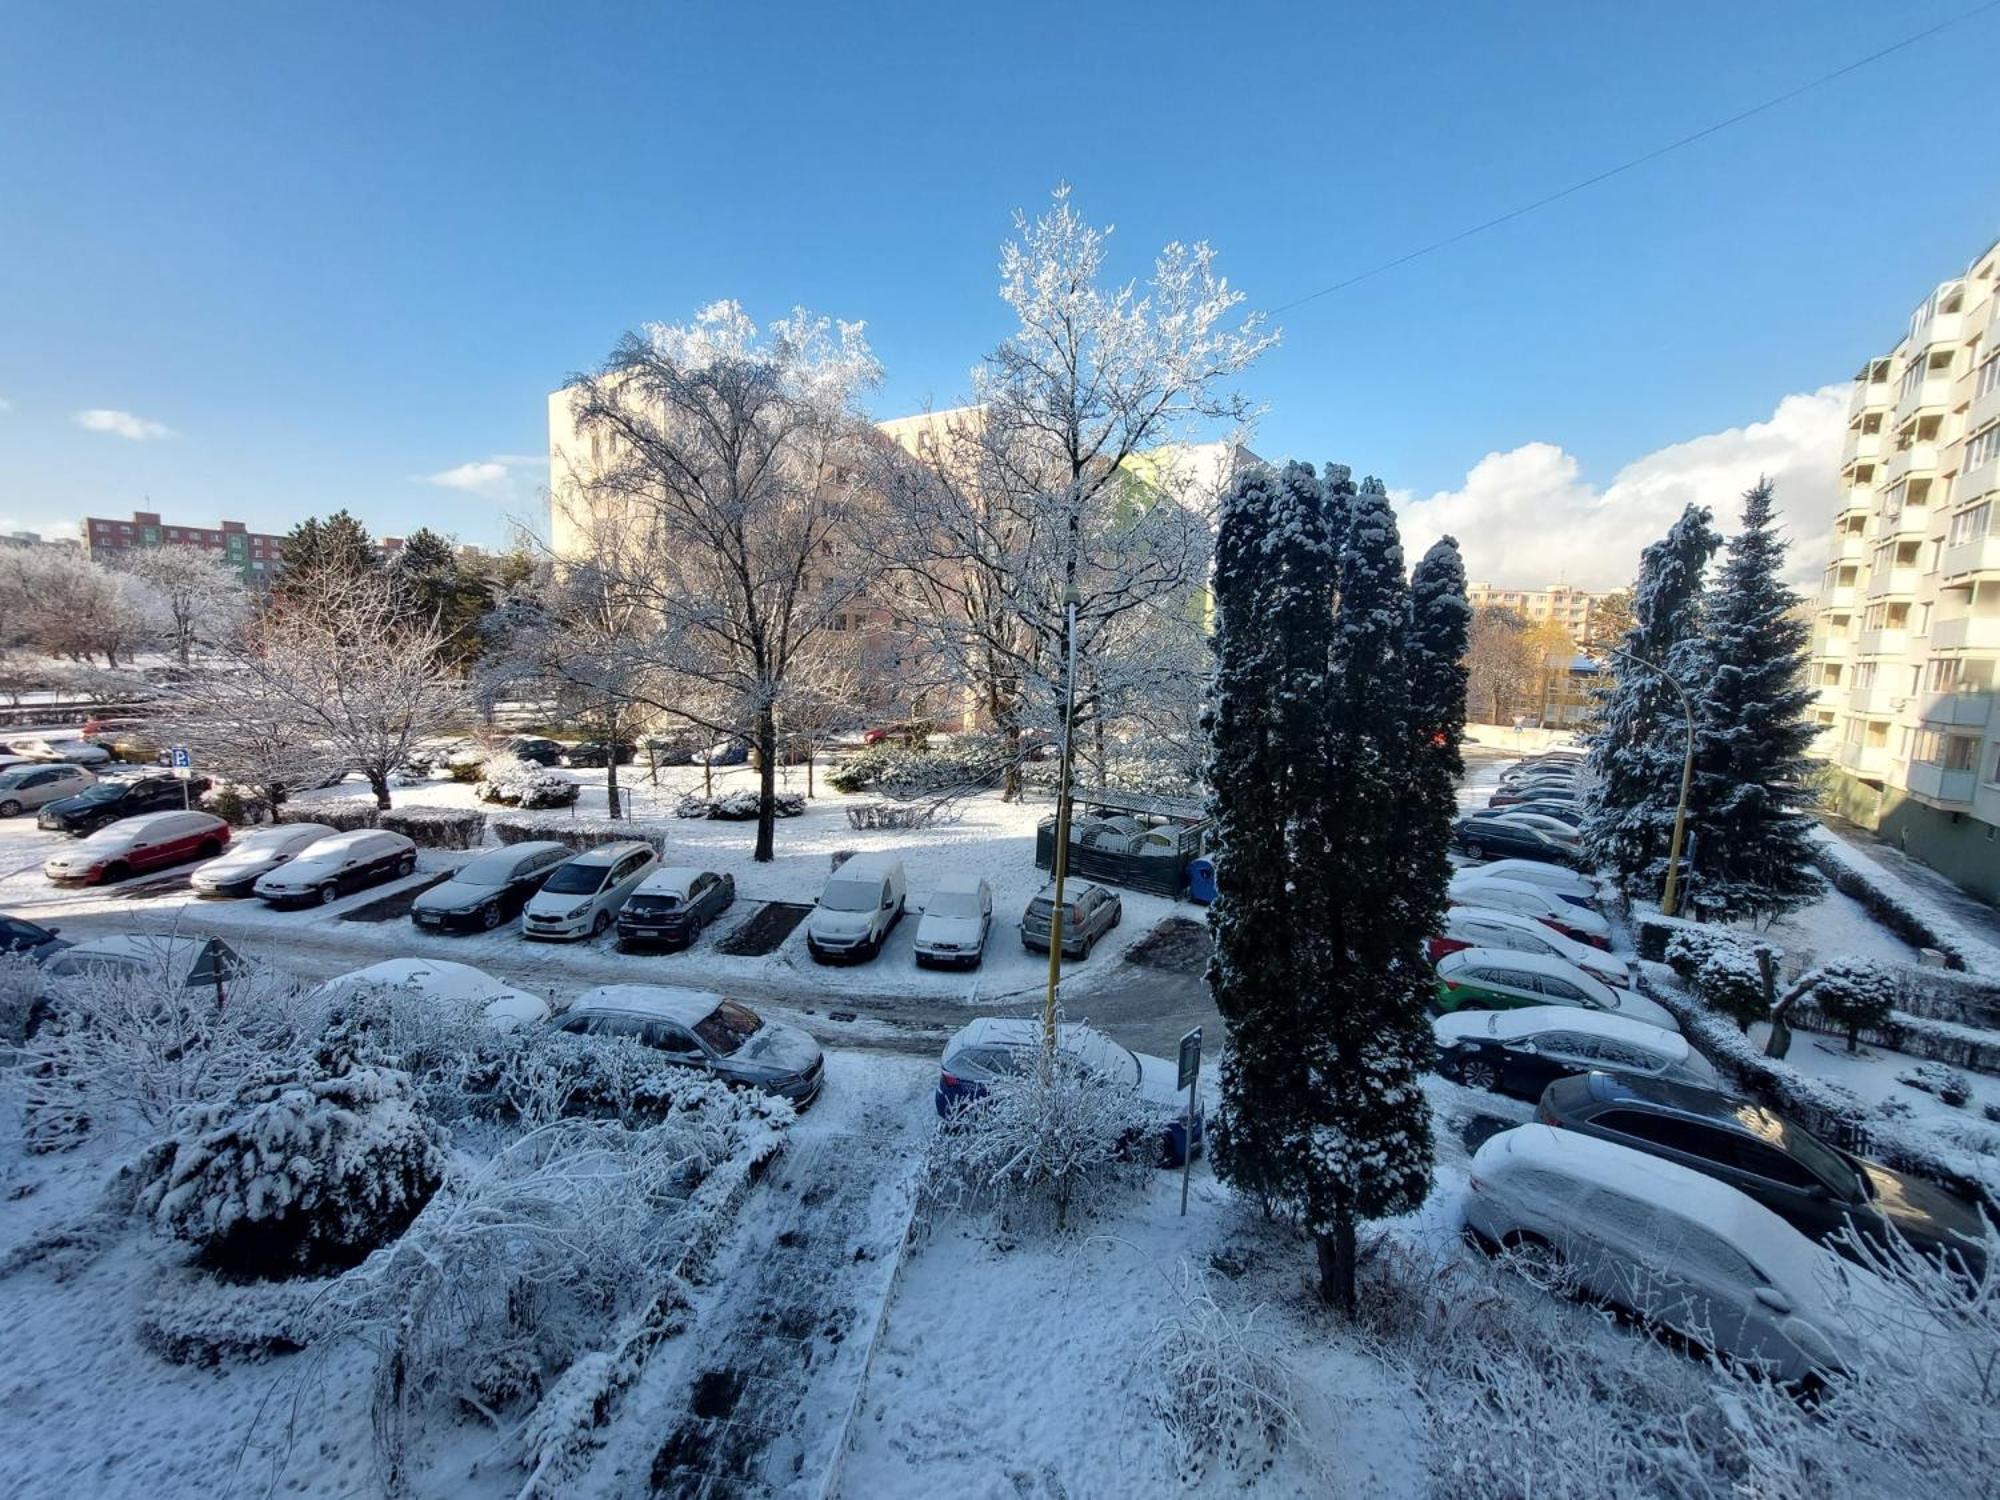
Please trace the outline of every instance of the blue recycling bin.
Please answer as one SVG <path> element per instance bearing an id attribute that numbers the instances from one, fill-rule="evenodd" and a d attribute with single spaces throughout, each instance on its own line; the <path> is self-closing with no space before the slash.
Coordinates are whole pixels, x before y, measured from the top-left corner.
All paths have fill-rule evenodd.
<path id="1" fill-rule="evenodd" d="M 1188 889 L 1189 899 L 1200 904 L 1211 904 L 1217 897 L 1217 881 L 1216 860 L 1214 856 L 1201 856 L 1190 861 L 1187 867 Z"/>

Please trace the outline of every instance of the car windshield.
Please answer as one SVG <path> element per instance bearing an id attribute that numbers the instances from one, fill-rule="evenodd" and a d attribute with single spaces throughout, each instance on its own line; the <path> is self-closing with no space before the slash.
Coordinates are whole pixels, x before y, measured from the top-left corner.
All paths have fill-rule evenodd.
<path id="1" fill-rule="evenodd" d="M 982 915 L 982 905 L 978 893 L 969 891 L 946 891 L 934 893 L 929 899 L 925 914 L 948 918 L 966 918 L 975 919 Z"/>
<path id="2" fill-rule="evenodd" d="M 126 976 L 143 974 L 148 967 L 144 961 L 126 956 L 87 952 L 79 955 L 74 953 L 62 955 L 49 964 L 47 972 L 55 977 L 72 977 L 92 972 Z"/>
<path id="3" fill-rule="evenodd" d="M 724 1000 L 717 1008 L 695 1025 L 693 1029 L 705 1044 L 720 1056 L 734 1054 L 763 1024 L 755 1013 L 737 1002 Z"/>
<path id="4" fill-rule="evenodd" d="M 515 861 L 511 859 L 490 859 L 482 858 L 473 860 L 459 870 L 453 878 L 459 884 L 480 887 L 498 887 L 506 884 L 514 871 Z"/>
<path id="5" fill-rule="evenodd" d="M 1824 1181 L 1835 1194 L 1849 1201 L 1858 1201 L 1868 1196 L 1864 1178 L 1853 1169 L 1844 1158 L 1801 1129 L 1787 1125 L 1781 1125 L 1775 1141 L 1809 1171 Z"/>
<path id="6" fill-rule="evenodd" d="M 605 880 L 606 868 L 601 865 L 574 862 L 560 867 L 543 887 L 543 891 L 552 894 L 591 894 L 596 892 Z"/>
<path id="7" fill-rule="evenodd" d="M 819 902 L 824 909 L 843 912 L 871 912 L 880 904 L 880 885 L 873 881 L 851 880 L 836 880 L 828 883 Z"/>
<path id="8" fill-rule="evenodd" d="M 129 788 L 125 784 L 115 783 L 101 783 L 77 794 L 77 801 L 89 803 L 104 803 L 118 800 L 125 796 Z"/>

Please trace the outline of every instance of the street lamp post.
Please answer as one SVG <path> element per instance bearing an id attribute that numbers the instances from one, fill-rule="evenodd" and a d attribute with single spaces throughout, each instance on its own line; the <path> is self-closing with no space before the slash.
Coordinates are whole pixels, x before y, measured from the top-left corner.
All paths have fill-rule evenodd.
<path id="1" fill-rule="evenodd" d="M 1043 1017 L 1044 1057 L 1053 1059 L 1057 1044 L 1057 1007 L 1063 940 L 1064 897 L 1070 825 L 1076 683 L 1076 640 L 1078 593 L 1073 585 L 1065 593 L 1067 680 L 1059 769 L 1058 798 L 1053 859 L 1053 902 L 1050 920 L 1050 955 Z"/>
<path id="2" fill-rule="evenodd" d="M 1695 723 L 1691 701 L 1682 686 L 1661 667 L 1634 654 L 1614 647 L 1604 647 L 1612 654 L 1637 664 L 1654 673 L 1674 691 L 1682 707 L 1686 724 L 1686 740 L 1679 795 L 1671 837 L 1667 867 L 1661 902 L 1662 913 L 1670 917 L 1676 915 L 1678 902 L 1679 866 L 1684 840 L 1687 807 L 1690 794 L 1695 742 Z"/>

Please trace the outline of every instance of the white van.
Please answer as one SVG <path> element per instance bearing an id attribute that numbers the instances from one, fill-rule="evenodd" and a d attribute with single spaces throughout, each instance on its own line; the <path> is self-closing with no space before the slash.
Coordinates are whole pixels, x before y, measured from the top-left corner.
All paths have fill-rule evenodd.
<path id="1" fill-rule="evenodd" d="M 805 924 L 807 949 L 818 963 L 841 959 L 867 960 L 875 957 L 904 910 L 907 895 L 904 869 L 900 858 L 892 854 L 863 854 L 851 857 L 831 874 Z"/>

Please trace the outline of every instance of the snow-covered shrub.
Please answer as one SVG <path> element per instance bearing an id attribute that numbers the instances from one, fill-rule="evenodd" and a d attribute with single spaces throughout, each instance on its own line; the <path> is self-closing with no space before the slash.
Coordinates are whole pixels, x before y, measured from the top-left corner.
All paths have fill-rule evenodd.
<path id="1" fill-rule="evenodd" d="M 0 952 L 0 1068 L 12 1061 L 13 1049 L 26 1039 L 31 1019 L 38 1009 L 47 982 L 40 965 L 26 955 L 12 952 Z"/>
<path id="2" fill-rule="evenodd" d="M 510 755 L 496 756 L 484 764 L 484 777 L 477 794 L 482 800 L 519 807 L 527 810 L 564 807 L 574 804 L 580 795 L 580 784 L 577 778 L 566 771 L 529 762 Z"/>
<path id="3" fill-rule="evenodd" d="M 202 810 L 222 818 L 234 828 L 272 822 L 272 810 L 269 801 L 252 790 L 224 784 L 200 795 L 199 805 Z"/>
<path id="4" fill-rule="evenodd" d="M 342 833 L 377 828 L 381 809 L 363 798 L 337 801 L 289 802 L 277 811 L 276 821 L 280 823 L 321 823 Z"/>
<path id="5" fill-rule="evenodd" d="M 490 819 L 489 827 L 501 845 L 529 841 L 553 840 L 579 852 L 613 842 L 642 841 L 665 853 L 667 830 L 661 825 L 618 819 L 527 813 L 496 814 Z"/>
<path id="6" fill-rule="evenodd" d="M 230 1275 L 274 1279 L 352 1266 L 402 1232 L 435 1190 L 444 1167 L 442 1132 L 418 1112 L 409 1075 L 347 1057 L 310 1059 L 245 1084 L 226 1102 L 197 1107 L 166 1143 L 153 1177 L 140 1196 L 139 1207 L 162 1229 L 196 1247 L 205 1263 Z"/>
<path id="7" fill-rule="evenodd" d="M 1094 767 L 1082 761 L 1082 748 L 1079 744 L 1078 776 L 1082 779 L 1097 783 L 1107 790 L 1123 791 L 1147 796 L 1201 798 L 1208 790 L 1202 783 L 1189 777 L 1186 767 L 1170 759 L 1135 755 L 1112 756 L 1103 767 L 1101 781 L 1094 773 Z M 1057 789 L 1060 773 L 1059 761 L 1053 757 L 1023 766 L 1022 781 L 1026 786 L 1053 794 Z"/>
<path id="8" fill-rule="evenodd" d="M 891 796 L 919 796 L 963 788 L 977 788 L 995 784 L 1004 772 L 1006 759 L 996 744 L 975 740 L 944 751 L 884 741 L 851 754 L 824 778 L 834 790 L 847 793 L 873 789 Z"/>
<path id="9" fill-rule="evenodd" d="M 1893 876 L 1873 864 L 1867 856 L 1851 850 L 1832 833 L 1823 833 L 1815 847 L 1815 863 L 1836 889 L 1860 902 L 1887 928 L 1915 948 L 1932 948 L 1944 954 L 1949 969 L 1967 970 L 1967 945 L 1956 940 L 1960 934 L 1942 924 L 1943 913 L 1915 904 Z"/>
<path id="10" fill-rule="evenodd" d="M 413 808 L 382 812 L 378 827 L 409 836 L 419 847 L 459 850 L 477 848 L 483 840 L 487 814 L 473 809 Z"/>
<path id="11" fill-rule="evenodd" d="M 1223 1308 L 1214 1297 L 1205 1272 L 1182 1261 L 1174 1280 L 1175 1301 L 1155 1324 L 1145 1350 L 1155 1385 L 1152 1402 L 1173 1443 L 1181 1478 L 1186 1483 L 1197 1483 L 1215 1461 L 1233 1470 L 1262 1471 L 1283 1441 L 1302 1432 L 1291 1394 L 1291 1373 L 1254 1326 L 1261 1308 L 1239 1316 Z"/>
<path id="12" fill-rule="evenodd" d="M 1675 933 L 1666 943 L 1666 962 L 1689 984 L 1710 1008 L 1733 1019 L 1743 1029 L 1769 1015 L 1763 976 L 1754 949 L 1725 934 L 1684 930 Z"/>
<path id="13" fill-rule="evenodd" d="M 677 801 L 674 812 L 678 818 L 705 818 L 734 821 L 746 821 L 757 817 L 760 799 L 757 791 L 741 790 L 720 797 L 708 798 L 692 792 L 684 795 Z M 773 813 L 779 817 L 795 817 L 805 812 L 805 799 L 801 793 L 776 792 L 773 798 Z"/>
<path id="14" fill-rule="evenodd" d="M 1962 1107 L 1969 1103 L 1972 1096 L 1970 1084 L 1964 1077 L 1942 1063 L 1929 1060 L 1899 1074 L 1898 1081 L 1908 1086 L 1933 1095 L 1950 1106 Z"/>
<path id="15" fill-rule="evenodd" d="M 939 1126 L 928 1153 L 920 1191 L 927 1208 L 995 1212 L 1008 1222 L 1050 1223 L 1061 1232 L 1143 1181 L 1153 1168 L 1143 1152 L 1131 1149 L 1135 1141 L 1151 1142 L 1158 1132 L 1133 1092 L 1105 1081 L 1068 1052 L 1058 1050 L 1022 1073 L 997 1076 L 988 1088 Z"/>
<path id="16" fill-rule="evenodd" d="M 1891 977 L 1881 966 L 1861 959 L 1836 959 L 1820 966 L 1800 982 L 1815 1008 L 1845 1030 L 1849 1052 L 1856 1050 L 1860 1030 L 1881 1025 L 1890 1020 L 1897 990 Z"/>

